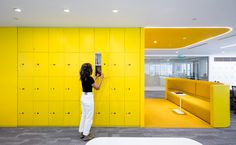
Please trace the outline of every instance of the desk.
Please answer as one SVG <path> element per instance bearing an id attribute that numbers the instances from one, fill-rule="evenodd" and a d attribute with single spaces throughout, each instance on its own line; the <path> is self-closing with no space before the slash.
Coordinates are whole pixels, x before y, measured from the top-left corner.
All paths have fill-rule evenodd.
<path id="1" fill-rule="evenodd" d="M 202 145 L 202 144 L 194 140 L 186 138 L 177 138 L 159 137 L 98 137 L 100 138 L 96 138 L 86 143 L 86 145 Z"/>
<path id="2" fill-rule="evenodd" d="M 174 112 L 178 114 L 183 115 L 184 113 L 182 110 L 182 97 L 186 95 L 187 94 L 181 93 L 183 94 L 178 94 L 175 92 L 171 92 L 174 94 L 178 96 L 179 98 L 180 103 L 179 104 L 179 109 L 173 109 Z"/>

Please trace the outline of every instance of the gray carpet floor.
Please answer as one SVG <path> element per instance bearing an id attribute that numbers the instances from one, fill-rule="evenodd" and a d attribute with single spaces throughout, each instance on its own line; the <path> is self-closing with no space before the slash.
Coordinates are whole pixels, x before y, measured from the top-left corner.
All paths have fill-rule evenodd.
<path id="1" fill-rule="evenodd" d="M 236 145 L 236 115 L 231 112 L 231 124 L 230 128 L 225 128 L 217 129 L 219 128 L 209 129 L 176 129 L 154 128 L 92 128 L 92 132 L 94 132 L 97 137 L 184 137 L 193 139 L 205 145 Z M 87 143 L 80 140 L 79 137 L 77 128 L 70 128 L 64 127 L 66 128 L 44 127 L 38 127 L 34 128 L 0 128 L 0 145 L 84 145 Z"/>

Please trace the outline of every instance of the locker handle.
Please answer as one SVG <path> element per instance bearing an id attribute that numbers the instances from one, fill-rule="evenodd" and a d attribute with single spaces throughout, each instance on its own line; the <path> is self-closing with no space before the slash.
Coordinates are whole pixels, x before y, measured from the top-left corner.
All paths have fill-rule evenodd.
<path id="1" fill-rule="evenodd" d="M 20 112 L 19 114 L 24 114 L 24 112 Z"/>
<path id="2" fill-rule="evenodd" d="M 101 114 L 99 111 L 97 114 Z"/>
<path id="3" fill-rule="evenodd" d="M 52 113 L 55 114 L 55 112 Z"/>
<path id="4" fill-rule="evenodd" d="M 24 90 L 24 88 L 21 89 Z"/>
<path id="5" fill-rule="evenodd" d="M 66 90 L 70 90 L 70 88 L 66 88 Z"/>
<path id="6" fill-rule="evenodd" d="M 55 88 L 50 88 L 51 90 L 55 90 Z"/>
<path id="7" fill-rule="evenodd" d="M 130 112 L 126 113 L 130 115 L 132 113 Z"/>
<path id="8" fill-rule="evenodd" d="M 131 66 L 131 64 L 127 64 L 130 66 Z"/>
<path id="9" fill-rule="evenodd" d="M 70 112 L 66 112 L 68 113 L 64 113 L 66 114 L 70 114 Z"/>
<path id="10" fill-rule="evenodd" d="M 39 63 L 37 63 L 37 66 L 39 66 Z"/>
<path id="11" fill-rule="evenodd" d="M 36 113 L 39 114 L 39 112 Z"/>
<path id="12" fill-rule="evenodd" d="M 66 64 L 69 66 L 70 66 L 70 64 Z"/>
<path id="13" fill-rule="evenodd" d="M 112 113 L 115 114 L 116 114 L 116 112 Z"/>
<path id="14" fill-rule="evenodd" d="M 56 64 L 53 64 L 54 67 Z"/>
<path id="15" fill-rule="evenodd" d="M 36 90 L 39 90 L 39 88 L 36 88 Z"/>
<path id="16" fill-rule="evenodd" d="M 103 64 L 106 65 L 106 63 Z"/>
<path id="17" fill-rule="evenodd" d="M 129 87 L 128 90 L 131 90 Z"/>
<path id="18" fill-rule="evenodd" d="M 21 64 L 24 65 L 24 63 Z"/>
<path id="19" fill-rule="evenodd" d="M 113 65 L 116 66 L 116 64 Z"/>

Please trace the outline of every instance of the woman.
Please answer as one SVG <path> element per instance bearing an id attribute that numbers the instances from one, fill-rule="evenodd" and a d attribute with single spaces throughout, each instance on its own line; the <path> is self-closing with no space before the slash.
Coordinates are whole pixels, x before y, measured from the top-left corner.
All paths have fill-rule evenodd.
<path id="1" fill-rule="evenodd" d="M 81 66 L 80 75 L 80 79 L 82 83 L 83 92 L 82 93 L 81 100 L 82 112 L 79 130 L 81 140 L 87 141 L 93 138 L 95 136 L 91 135 L 90 131 L 92 124 L 93 120 L 94 108 L 94 100 L 92 90 L 92 88 L 94 88 L 98 91 L 100 87 L 103 79 L 104 77 L 102 73 L 101 76 L 100 80 L 98 84 L 95 84 L 95 82 L 93 78 L 91 77 L 92 71 L 92 65 L 89 63 L 85 63 Z M 95 76 L 95 80 L 97 77 L 98 76 Z"/>

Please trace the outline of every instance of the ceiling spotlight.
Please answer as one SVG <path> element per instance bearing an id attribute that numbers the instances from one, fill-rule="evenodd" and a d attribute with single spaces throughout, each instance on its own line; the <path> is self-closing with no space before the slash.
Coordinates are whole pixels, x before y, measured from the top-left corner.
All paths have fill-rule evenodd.
<path id="1" fill-rule="evenodd" d="M 115 9 L 111 11 L 114 13 L 118 13 L 120 11 L 116 9 Z"/>
<path id="2" fill-rule="evenodd" d="M 19 8 L 14 8 L 14 11 L 17 12 L 21 12 L 23 11 Z"/>
<path id="3" fill-rule="evenodd" d="M 186 37 L 182 37 L 183 40 L 186 40 L 188 38 Z"/>
<path id="4" fill-rule="evenodd" d="M 152 42 L 156 44 L 158 42 L 155 40 Z"/>
<path id="5" fill-rule="evenodd" d="M 69 13 L 70 11 L 70 9 L 64 9 L 64 12 Z"/>

